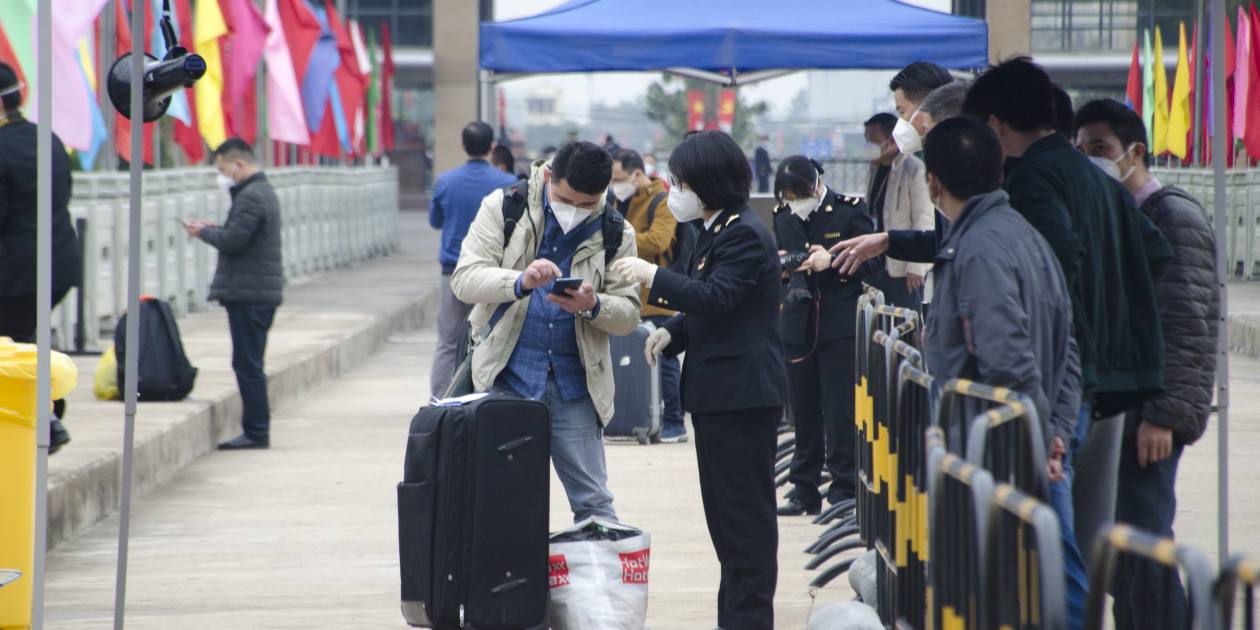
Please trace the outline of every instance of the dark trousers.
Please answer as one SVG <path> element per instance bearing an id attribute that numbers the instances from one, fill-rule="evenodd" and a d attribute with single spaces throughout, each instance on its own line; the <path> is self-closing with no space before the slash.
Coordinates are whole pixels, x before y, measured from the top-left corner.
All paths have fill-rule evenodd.
<path id="1" fill-rule="evenodd" d="M 762 193 L 762 194 L 770 192 L 770 174 L 757 175 L 758 187 L 758 193 Z"/>
<path id="2" fill-rule="evenodd" d="M 884 293 L 885 303 L 892 306 L 911 309 L 917 311 L 921 311 L 923 303 L 923 290 L 909 291 L 905 278 L 896 278 L 889 276 L 886 267 L 875 275 L 866 279 L 867 283 Z"/>
<path id="3" fill-rule="evenodd" d="M 36 293 L 26 295 L 0 298 L 0 337 L 11 337 L 15 342 L 24 343 L 34 343 L 37 330 L 37 316 Z M 68 292 L 69 288 L 55 290 L 52 299 L 52 304 L 55 308 L 62 300 Z"/>
<path id="4" fill-rule="evenodd" d="M 796 446 L 788 478 L 794 485 L 793 496 L 809 507 L 822 503 L 819 488 L 824 462 L 833 479 L 827 498 L 833 504 L 855 496 L 856 475 L 854 409 L 854 390 L 845 384 L 853 382 L 854 358 L 854 338 L 847 338 L 820 345 L 813 354 L 799 363 L 788 365 L 788 372 L 795 424 Z"/>
<path id="5" fill-rule="evenodd" d="M 774 471 L 778 424 L 783 410 L 777 407 L 716 414 L 692 414 L 701 492 L 709 533 L 721 566 L 721 579 L 718 597 L 718 625 L 725 630 L 771 630 L 775 627 L 773 601 L 776 587 L 778 539 Z"/>
<path id="6" fill-rule="evenodd" d="M 242 401 L 242 423 L 244 434 L 251 439 L 260 442 L 268 442 L 270 418 L 267 379 L 264 369 L 264 358 L 268 333 L 273 322 L 276 306 L 251 304 L 226 304 L 233 347 L 232 362 Z"/>
<path id="7" fill-rule="evenodd" d="M 658 360 L 660 369 L 661 391 L 662 402 L 664 407 L 662 419 L 662 426 L 674 425 L 681 427 L 684 423 L 684 414 L 681 403 L 680 389 L 681 367 L 678 357 L 662 354 Z M 646 319 L 658 327 L 662 327 L 669 317 L 665 316 L 654 316 Z"/>
<path id="8" fill-rule="evenodd" d="M 1154 563 L 1122 557 L 1117 564 L 1114 585 L 1114 618 L 1116 630 L 1157 630 L 1189 628 L 1188 607 L 1179 572 Z M 1120 461 L 1116 511 L 1116 522 L 1125 523 L 1159 536 L 1173 537 L 1173 524 L 1176 512 L 1175 480 L 1183 446 L 1175 443 L 1171 456 L 1166 460 L 1141 468 L 1138 463 L 1136 437 L 1128 436 L 1123 440 Z"/>

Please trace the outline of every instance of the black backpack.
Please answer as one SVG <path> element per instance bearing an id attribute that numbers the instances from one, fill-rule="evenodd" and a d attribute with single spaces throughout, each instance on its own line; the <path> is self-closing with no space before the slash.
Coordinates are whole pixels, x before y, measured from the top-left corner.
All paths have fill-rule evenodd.
<path id="1" fill-rule="evenodd" d="M 677 222 L 675 234 L 674 244 L 670 252 L 670 261 L 666 268 L 687 276 L 687 267 L 691 253 L 694 249 L 698 236 L 697 229 L 693 223 Z M 647 223 L 649 227 L 653 224 L 657 210 L 661 203 L 667 199 L 669 193 L 662 191 L 651 199 L 647 212 Z M 617 199 L 609 192 L 608 201 L 618 208 L 618 214 L 622 212 Z"/>
<path id="2" fill-rule="evenodd" d="M 504 195 L 502 210 L 504 221 L 504 245 L 505 249 L 524 213 L 527 206 L 529 193 L 528 181 L 522 180 L 503 189 Z M 615 258 L 621 246 L 624 234 L 625 218 L 617 211 L 604 211 L 601 229 L 603 235 L 606 264 L 610 264 Z"/>
<path id="3" fill-rule="evenodd" d="M 190 363 L 185 353 L 179 331 L 169 304 L 160 300 L 145 300 L 140 303 L 138 346 L 138 397 L 140 401 L 178 401 L 187 398 L 193 387 L 198 371 Z M 118 320 L 115 335 L 115 350 L 117 362 L 117 379 L 120 392 L 126 393 L 125 371 L 127 347 L 125 342 L 127 313 Z"/>

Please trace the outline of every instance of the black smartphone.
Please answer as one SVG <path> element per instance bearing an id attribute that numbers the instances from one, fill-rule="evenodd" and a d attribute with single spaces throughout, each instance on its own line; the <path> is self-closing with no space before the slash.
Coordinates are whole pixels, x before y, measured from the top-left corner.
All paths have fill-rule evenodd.
<path id="1" fill-rule="evenodd" d="M 560 278 L 555 280 L 551 290 L 552 294 L 568 297 L 567 289 L 579 290 L 583 282 L 582 278 L 572 277 L 568 278 Z"/>

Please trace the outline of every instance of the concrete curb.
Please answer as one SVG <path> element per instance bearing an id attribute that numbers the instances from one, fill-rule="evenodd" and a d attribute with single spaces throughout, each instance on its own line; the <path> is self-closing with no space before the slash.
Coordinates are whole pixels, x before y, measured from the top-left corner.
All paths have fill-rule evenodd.
<path id="1" fill-rule="evenodd" d="M 1230 315 L 1229 320 L 1229 345 L 1230 351 L 1254 358 L 1260 359 L 1260 315 Z"/>
<path id="2" fill-rule="evenodd" d="M 429 286 L 423 294 L 407 303 L 378 314 L 369 321 L 348 329 L 340 338 L 286 363 L 268 365 L 270 401 L 277 407 L 361 364 L 380 350 L 391 336 L 399 332 L 428 325 L 436 318 L 437 286 Z M 242 401 L 233 386 L 230 394 L 211 399 L 172 404 L 186 407 L 182 417 L 159 432 L 143 435 L 138 430 L 135 451 L 134 496 L 142 496 L 172 479 L 176 473 L 200 457 L 214 450 L 220 441 L 238 432 Z M 49 522 L 48 543 L 50 548 L 75 536 L 119 509 L 122 460 L 121 444 L 117 452 L 104 453 L 68 475 L 63 475 L 49 487 Z"/>

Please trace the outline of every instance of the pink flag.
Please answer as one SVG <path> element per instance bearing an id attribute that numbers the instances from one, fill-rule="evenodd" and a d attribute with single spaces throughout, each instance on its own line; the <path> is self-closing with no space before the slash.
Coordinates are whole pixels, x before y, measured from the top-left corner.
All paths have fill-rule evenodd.
<path id="1" fill-rule="evenodd" d="M 1246 123 L 1248 95 L 1250 90 L 1248 68 L 1252 61 L 1252 51 L 1251 22 L 1243 8 L 1239 7 L 1237 42 L 1235 49 L 1235 60 L 1233 122 L 1234 138 L 1244 138 L 1246 134 Z"/>
<path id="2" fill-rule="evenodd" d="M 80 80 L 58 80 L 58 78 L 82 76 L 78 53 L 79 43 L 90 30 L 107 0 L 60 0 L 52 25 L 53 78 L 52 93 L 53 129 L 67 146 L 81 150 L 88 150 L 92 147 L 93 132 L 91 100 L 96 96 L 90 93 L 86 83 Z M 30 119 L 36 122 L 38 107 L 34 73 L 27 75 L 30 105 L 27 109 Z M 31 27 L 36 39 L 38 34 L 33 14 Z"/>
<path id="3" fill-rule="evenodd" d="M 277 0 L 266 0 L 266 21 L 271 29 L 266 41 L 265 56 L 267 67 L 267 99 L 268 131 L 273 140 L 309 146 L 310 138 L 293 63 L 281 20 Z"/>
<path id="4" fill-rule="evenodd" d="M 249 90 L 253 90 L 259 64 L 270 28 L 252 0 L 219 0 L 223 15 L 231 30 L 230 35 L 222 40 L 222 60 L 224 71 L 224 87 L 223 98 L 225 103 L 236 103 L 241 101 Z"/>

